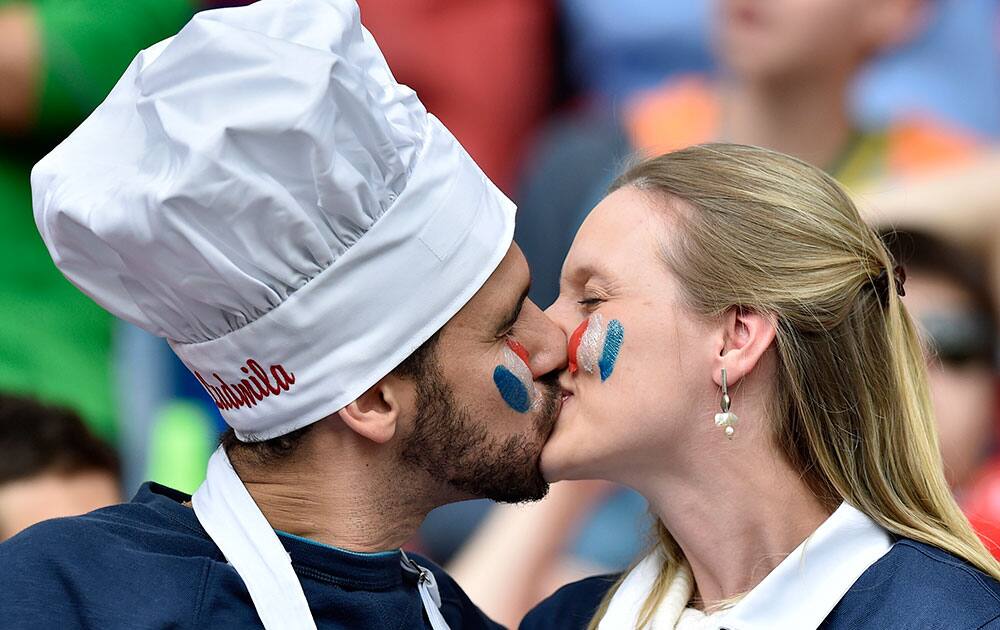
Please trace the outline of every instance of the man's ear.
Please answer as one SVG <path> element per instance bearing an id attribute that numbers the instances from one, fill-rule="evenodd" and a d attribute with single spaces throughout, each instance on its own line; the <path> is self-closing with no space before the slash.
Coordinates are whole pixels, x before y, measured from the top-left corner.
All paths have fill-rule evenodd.
<path id="1" fill-rule="evenodd" d="M 386 443 L 394 437 L 402 411 L 402 395 L 403 380 L 389 374 L 354 401 L 337 412 L 339 417 L 347 427 L 359 435 L 378 444 Z"/>
<path id="2" fill-rule="evenodd" d="M 713 378 L 721 387 L 721 368 L 726 368 L 728 385 L 732 386 L 753 371 L 769 348 L 773 345 L 776 333 L 772 320 L 765 315 L 752 310 L 733 308 L 724 315 L 719 355 L 713 370 Z"/>

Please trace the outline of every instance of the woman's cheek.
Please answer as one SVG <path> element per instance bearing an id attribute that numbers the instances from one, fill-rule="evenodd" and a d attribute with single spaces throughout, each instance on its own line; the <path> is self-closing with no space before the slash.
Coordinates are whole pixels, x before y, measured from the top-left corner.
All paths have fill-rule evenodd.
<path id="1" fill-rule="evenodd" d="M 607 381 L 613 374 L 623 347 L 625 328 L 621 321 L 614 319 L 608 321 L 598 312 L 583 321 L 570 336 L 568 347 L 568 367 L 571 374 L 582 370 L 588 374 L 599 376 L 602 383 Z"/>

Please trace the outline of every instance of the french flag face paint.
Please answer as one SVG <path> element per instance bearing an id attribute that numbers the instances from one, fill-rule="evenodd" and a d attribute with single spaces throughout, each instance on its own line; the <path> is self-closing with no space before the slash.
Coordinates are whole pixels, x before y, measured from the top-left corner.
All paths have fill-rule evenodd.
<path id="1" fill-rule="evenodd" d="M 495 368 L 493 375 L 493 380 L 502 398 L 511 408 L 520 413 L 526 413 L 536 407 L 539 396 L 529 366 L 530 355 L 521 343 L 513 340 L 508 340 L 507 345 L 503 350 L 503 363 Z"/>
<path id="2" fill-rule="evenodd" d="M 582 322 L 570 337 L 568 348 L 568 368 L 571 373 L 576 373 L 580 368 L 590 374 L 599 374 L 602 382 L 607 380 L 612 374 L 620 352 L 624 334 L 624 330 L 620 321 L 612 320 L 605 325 L 605 319 L 599 314 L 594 314 Z"/>

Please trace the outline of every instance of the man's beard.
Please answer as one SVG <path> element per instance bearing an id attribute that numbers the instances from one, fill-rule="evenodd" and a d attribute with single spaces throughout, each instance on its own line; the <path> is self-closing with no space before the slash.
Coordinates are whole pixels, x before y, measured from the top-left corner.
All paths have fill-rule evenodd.
<path id="1" fill-rule="evenodd" d="M 554 376 L 537 382 L 541 400 L 530 434 L 513 436 L 500 440 L 490 437 L 486 421 L 477 421 L 467 409 L 459 405 L 451 388 L 431 360 L 429 368 L 416 378 L 417 412 L 412 433 L 402 441 L 401 458 L 407 464 L 420 468 L 436 480 L 444 483 L 466 495 L 508 503 L 539 500 L 547 494 L 548 486 L 539 467 L 540 453 L 557 419 L 559 390 Z"/>

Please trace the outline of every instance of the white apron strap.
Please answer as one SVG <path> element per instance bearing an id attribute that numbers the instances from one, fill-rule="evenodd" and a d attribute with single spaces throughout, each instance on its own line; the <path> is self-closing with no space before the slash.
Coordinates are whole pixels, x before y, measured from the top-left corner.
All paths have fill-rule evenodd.
<path id="1" fill-rule="evenodd" d="M 233 468 L 221 445 L 209 459 L 206 479 L 193 496 L 192 504 L 198 520 L 246 585 L 259 617 L 267 630 L 289 629 L 315 630 L 316 626 L 300 583 L 292 568 L 290 557 Z"/>

